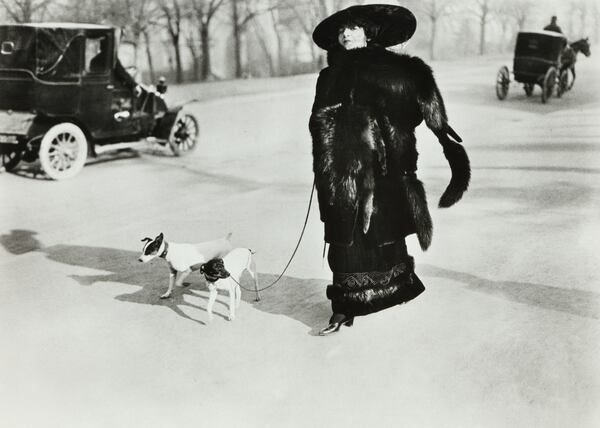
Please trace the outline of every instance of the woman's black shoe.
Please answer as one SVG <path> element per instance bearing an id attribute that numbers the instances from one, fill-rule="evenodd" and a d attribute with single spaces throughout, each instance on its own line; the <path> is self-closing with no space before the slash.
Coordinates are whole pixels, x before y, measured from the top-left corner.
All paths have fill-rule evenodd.
<path id="1" fill-rule="evenodd" d="M 321 330 L 320 329 L 319 335 L 323 336 L 335 333 L 335 332 L 339 331 L 340 327 L 343 325 L 350 327 L 353 325 L 354 317 L 348 317 L 338 314 L 334 314 L 331 318 L 328 326 Z"/>

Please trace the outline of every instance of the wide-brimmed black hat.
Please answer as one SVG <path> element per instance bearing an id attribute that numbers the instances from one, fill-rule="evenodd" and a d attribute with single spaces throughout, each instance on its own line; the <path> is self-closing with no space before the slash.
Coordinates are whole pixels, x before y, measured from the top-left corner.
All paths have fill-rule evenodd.
<path id="1" fill-rule="evenodd" d="M 392 5 L 375 4 L 353 6 L 337 12 L 326 18 L 317 25 L 312 36 L 315 43 L 323 49 L 330 50 L 339 46 L 338 37 L 339 29 L 346 24 L 360 22 L 369 28 L 370 43 L 382 46 L 392 46 L 406 41 L 411 38 L 416 29 L 416 19 L 412 12 L 404 7 Z"/>

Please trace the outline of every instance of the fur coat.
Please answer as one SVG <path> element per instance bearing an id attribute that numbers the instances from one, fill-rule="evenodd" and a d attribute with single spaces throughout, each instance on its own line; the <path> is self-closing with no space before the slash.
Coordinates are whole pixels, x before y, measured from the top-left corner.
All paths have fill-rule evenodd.
<path id="1" fill-rule="evenodd" d="M 356 226 L 375 244 L 380 245 L 394 242 L 416 232 L 422 249 L 428 249 L 432 238 L 432 225 L 423 185 L 416 175 L 418 154 L 416 148 L 415 128 L 424 120 L 440 141 L 452 171 L 452 178 L 439 203 L 440 207 L 448 207 L 458 201 L 467 188 L 470 177 L 469 161 L 460 139 L 448 124 L 444 104 L 430 68 L 420 58 L 396 54 L 380 47 L 366 47 L 361 49 L 330 51 L 328 57 L 329 66 L 320 72 L 309 127 L 313 142 L 313 165 L 321 218 L 325 225 L 325 241 L 334 244 L 351 245 Z"/>

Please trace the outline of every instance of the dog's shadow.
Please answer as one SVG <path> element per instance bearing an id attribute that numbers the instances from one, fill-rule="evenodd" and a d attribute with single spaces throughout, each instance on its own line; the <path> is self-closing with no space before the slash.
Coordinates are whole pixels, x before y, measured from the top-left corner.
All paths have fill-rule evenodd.
<path id="1" fill-rule="evenodd" d="M 88 275 L 69 275 L 82 286 L 90 286 L 104 282 L 121 283 L 141 287 L 135 291 L 114 296 L 117 301 L 168 307 L 179 316 L 204 325 L 206 318 L 206 303 L 208 299 L 208 290 L 203 277 L 196 272 L 187 277 L 183 287 L 175 287 L 171 297 L 164 299 L 159 298 L 167 289 L 169 279 L 166 263 L 162 260 L 156 259 L 148 263 L 140 263 L 136 252 L 110 248 L 64 245 L 39 248 L 49 259 L 60 263 L 106 271 L 107 273 Z M 272 314 L 284 315 L 301 322 L 311 329 L 310 334 L 315 334 L 329 316 L 330 307 L 324 293 L 326 281 L 318 279 L 301 279 L 287 276 L 283 276 L 275 286 L 261 292 L 262 300 L 255 302 L 255 292 L 242 290 L 242 299 L 257 309 Z M 213 310 L 214 316 L 228 317 L 228 294 L 221 294 Z M 276 279 L 275 275 L 258 273 L 259 287 L 267 286 Z M 253 281 L 247 272 L 243 274 L 241 284 L 248 289 L 254 289 Z M 198 315 L 192 316 L 183 311 L 186 307 L 198 311 Z"/>

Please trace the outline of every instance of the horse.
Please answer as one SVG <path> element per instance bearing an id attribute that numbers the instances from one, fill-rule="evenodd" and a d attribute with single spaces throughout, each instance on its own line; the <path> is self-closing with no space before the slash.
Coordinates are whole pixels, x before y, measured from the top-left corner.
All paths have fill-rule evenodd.
<path id="1" fill-rule="evenodd" d="M 577 55 L 580 51 L 587 57 L 591 56 L 590 43 L 588 38 L 584 38 L 579 40 L 572 43 L 567 44 L 563 50 L 561 54 L 561 60 L 560 75 L 566 70 L 570 70 L 573 78 L 568 88 L 568 90 L 572 89 L 575 81 L 576 76 L 575 69 L 575 64 L 577 59 Z"/>

